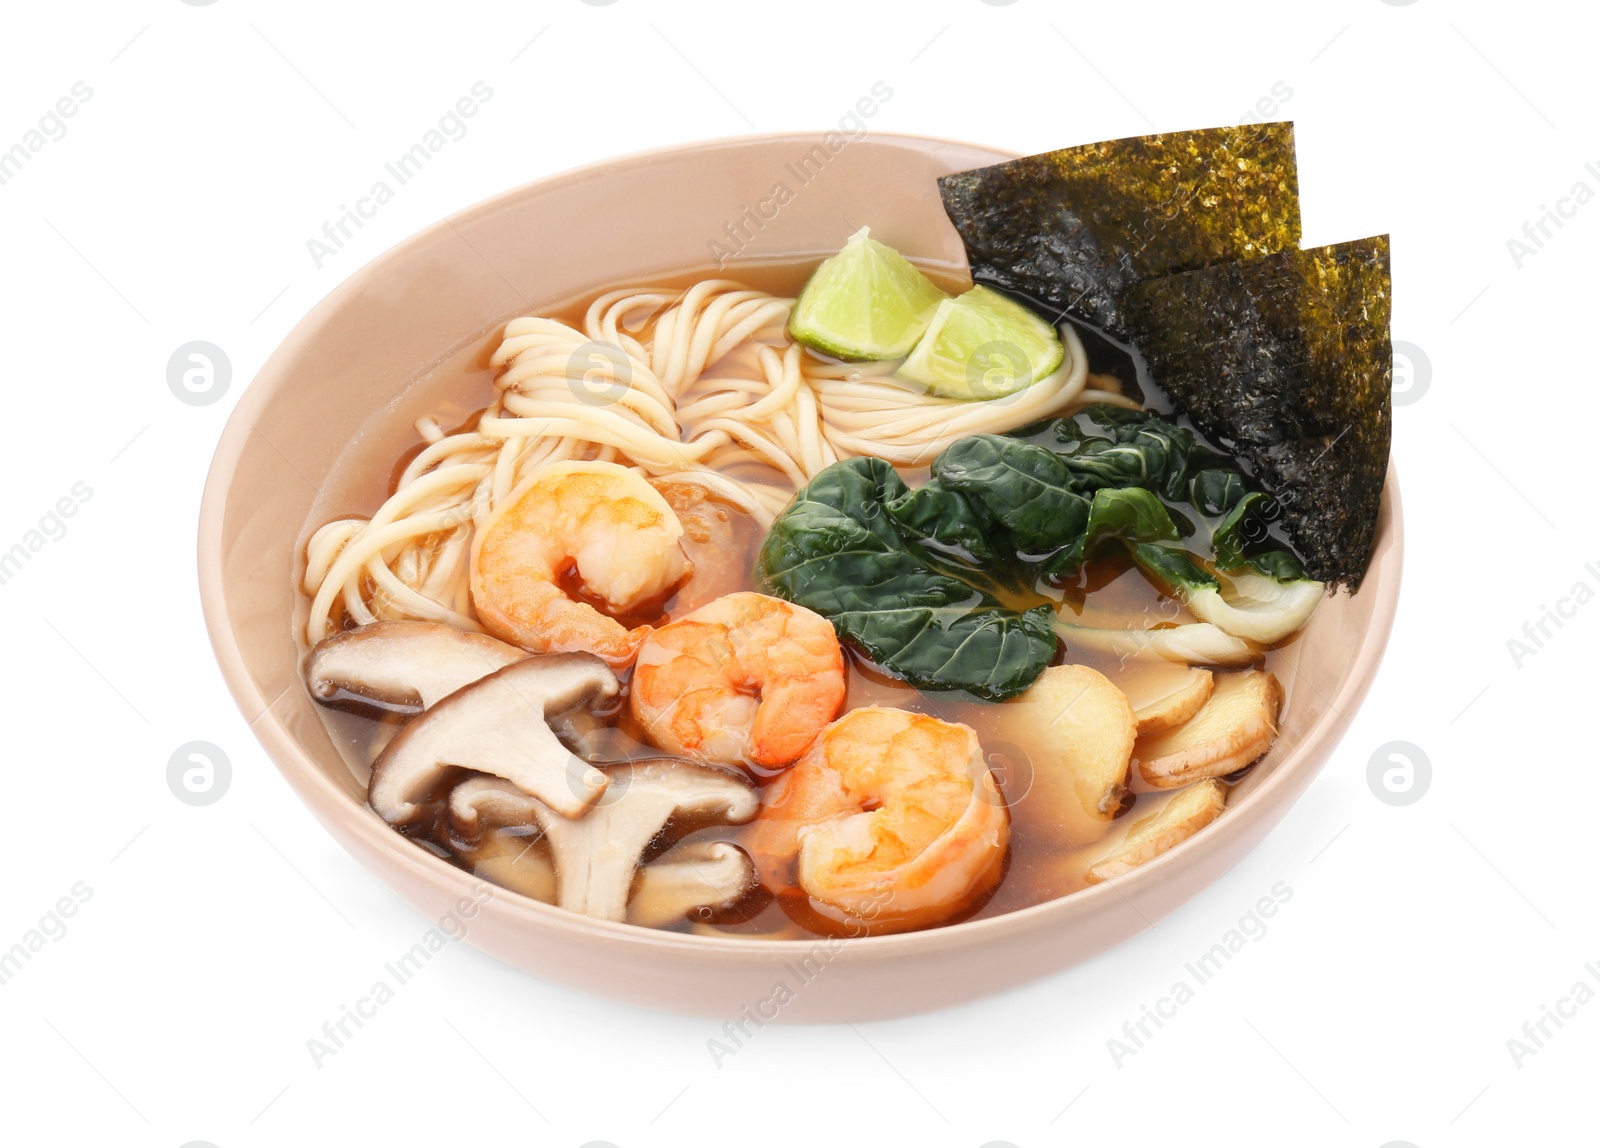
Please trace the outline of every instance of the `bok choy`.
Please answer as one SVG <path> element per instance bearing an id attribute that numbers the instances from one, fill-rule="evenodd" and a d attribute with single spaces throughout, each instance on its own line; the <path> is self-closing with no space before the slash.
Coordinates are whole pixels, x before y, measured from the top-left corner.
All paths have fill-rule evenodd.
<path id="1" fill-rule="evenodd" d="M 761 574 L 770 590 L 831 619 L 840 635 L 879 666 L 923 689 L 962 689 L 994 701 L 1017 695 L 1051 662 L 1058 631 L 1081 641 L 1085 629 L 1057 623 L 1049 606 L 1010 610 L 996 593 L 1004 584 L 1026 593 L 1067 581 L 1103 545 L 1123 546 L 1143 572 L 1219 632 L 1210 642 L 1216 662 L 1235 663 L 1302 627 L 1324 592 L 1323 584 L 1306 577 L 1294 553 L 1273 539 L 1274 503 L 1222 455 L 1197 442 L 1191 432 L 1153 414 L 1099 405 L 1008 435 L 975 435 L 958 440 L 933 460 L 930 480 L 911 490 L 887 462 L 869 457 L 846 460 L 820 471 L 777 519 L 760 553 Z"/>

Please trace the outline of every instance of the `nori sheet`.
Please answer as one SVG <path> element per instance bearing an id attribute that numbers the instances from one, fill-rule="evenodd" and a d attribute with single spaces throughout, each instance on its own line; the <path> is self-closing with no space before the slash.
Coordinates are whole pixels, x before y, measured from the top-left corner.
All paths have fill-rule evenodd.
<path id="1" fill-rule="evenodd" d="M 974 280 L 1029 298 L 1050 314 L 1071 316 L 1125 342 L 1130 334 L 1122 300 L 1129 287 L 1142 280 L 1297 248 L 1301 237 L 1293 124 L 1281 122 L 1148 135 L 1073 147 L 949 175 L 938 180 L 944 206 L 965 245 Z"/>
<path id="2" fill-rule="evenodd" d="M 1204 433 L 1241 458 L 1283 509 L 1282 525 L 1316 579 L 1357 589 L 1368 565 L 1391 444 L 1390 240 L 1384 236 L 1219 265 L 1140 283 L 1127 292 L 1128 311 L 1153 377 Z"/>

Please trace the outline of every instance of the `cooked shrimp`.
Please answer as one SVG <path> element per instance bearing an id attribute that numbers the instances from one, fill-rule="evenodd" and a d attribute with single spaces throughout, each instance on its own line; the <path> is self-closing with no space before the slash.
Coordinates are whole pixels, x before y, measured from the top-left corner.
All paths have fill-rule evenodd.
<path id="1" fill-rule="evenodd" d="M 730 593 L 652 632 L 640 648 L 631 685 L 631 710 L 654 743 L 668 751 L 705 762 L 770 768 L 788 765 L 803 754 L 837 711 L 845 695 L 843 655 L 831 623 L 811 610 L 757 592 Z"/>
<path id="2" fill-rule="evenodd" d="M 651 627 L 627 628 L 592 604 L 570 598 L 560 582 L 575 570 L 580 592 L 603 603 L 610 614 L 625 614 L 667 594 L 691 569 L 678 544 L 683 531 L 671 507 L 643 477 L 627 468 L 608 462 L 574 462 L 551 465 L 537 472 L 494 511 L 474 542 L 471 565 L 471 596 L 481 624 L 494 635 L 536 652 L 591 651 L 616 668 L 628 665 Z"/>
<path id="3" fill-rule="evenodd" d="M 797 764 L 775 784 L 746 842 L 764 885 L 779 895 L 797 888 L 809 897 L 811 907 L 830 922 L 870 932 L 900 931 L 936 924 L 970 907 L 998 882 L 1009 840 L 1009 814 L 972 728 L 899 709 L 868 707 L 853 710 L 827 728 Z"/>
<path id="4" fill-rule="evenodd" d="M 753 517 L 694 482 L 656 480 L 652 483 L 675 512 L 684 532 L 680 545 L 693 566 L 693 576 L 679 587 L 671 604 L 675 616 L 686 614 L 745 585 L 757 551 L 765 532 Z"/>

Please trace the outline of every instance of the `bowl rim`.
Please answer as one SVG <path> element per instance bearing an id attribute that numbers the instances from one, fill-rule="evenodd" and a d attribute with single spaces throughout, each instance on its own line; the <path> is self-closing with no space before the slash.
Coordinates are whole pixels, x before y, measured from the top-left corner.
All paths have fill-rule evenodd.
<path id="1" fill-rule="evenodd" d="M 785 131 L 727 136 L 656 147 L 598 160 L 525 182 L 471 204 L 403 238 L 352 271 L 294 324 L 243 390 L 220 436 L 207 473 L 198 519 L 197 570 L 202 613 L 220 672 L 249 728 L 297 796 L 342 848 L 356 852 L 329 824 L 333 816 L 369 851 L 386 854 L 411 880 L 466 899 L 481 879 L 418 847 L 334 783 L 273 711 L 294 682 L 268 700 L 257 688 L 229 623 L 223 579 L 222 530 L 227 494 L 257 419 L 275 397 L 285 366 L 345 302 L 415 246 L 457 231 L 455 223 L 506 208 L 534 191 L 609 177 L 622 169 L 691 153 L 754 145 L 819 144 L 836 131 Z M 709 960 L 793 959 L 835 942 L 858 956 L 906 957 L 934 950 L 983 945 L 1074 916 L 1088 917 L 1123 900 L 1141 914 L 1135 899 L 1159 886 L 1177 866 L 1220 852 L 1257 822 L 1282 816 L 1276 798 L 1280 791 L 1308 783 L 1334 749 L 1368 693 L 1387 646 L 1399 601 L 1404 559 L 1403 515 L 1396 469 L 1391 455 L 1374 546 L 1386 548 L 1393 576 L 1365 587 L 1378 598 L 1343 683 L 1297 746 L 1209 832 L 1196 834 L 1130 872 L 1069 894 L 993 916 L 902 933 L 798 940 L 707 936 L 599 920 L 564 910 L 500 886 L 480 910 L 506 913 L 518 928 L 553 929 L 574 941 L 684 951 Z M 870 132 L 862 139 L 909 145 L 924 152 L 947 146 L 992 153 L 998 162 L 1022 154 L 990 145 L 916 133 Z M 1236 860 L 1201 887 L 1215 885 Z M 357 861 L 371 873 L 372 863 L 357 852 Z"/>

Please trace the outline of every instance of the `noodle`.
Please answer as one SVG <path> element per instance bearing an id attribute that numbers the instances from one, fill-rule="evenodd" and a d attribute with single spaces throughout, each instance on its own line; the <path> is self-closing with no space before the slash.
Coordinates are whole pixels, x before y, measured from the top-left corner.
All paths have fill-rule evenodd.
<path id="1" fill-rule="evenodd" d="M 731 281 L 709 278 L 676 295 L 642 287 L 604 293 L 587 308 L 582 330 L 543 316 L 512 319 L 492 357 L 497 395 L 470 430 L 447 435 L 431 417 L 417 421 L 425 446 L 401 473 L 395 491 L 370 519 L 338 519 L 315 531 L 308 545 L 304 587 L 313 600 L 306 635 L 313 644 L 337 629 L 341 615 L 358 624 L 384 619 L 434 620 L 477 631 L 469 599 L 472 532 L 508 493 L 542 467 L 568 460 L 618 461 L 659 483 L 696 483 L 768 526 L 812 475 L 843 458 L 872 454 L 900 466 L 924 465 L 956 439 L 978 433 L 1000 433 L 1066 410 L 1085 398 L 1086 352 L 1069 325 L 1061 329 L 1067 353 L 1056 373 L 1012 395 L 967 401 L 930 397 L 892 379 L 897 362 L 843 363 L 824 360 L 790 339 L 786 330 L 793 302 Z"/>

